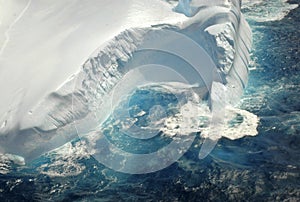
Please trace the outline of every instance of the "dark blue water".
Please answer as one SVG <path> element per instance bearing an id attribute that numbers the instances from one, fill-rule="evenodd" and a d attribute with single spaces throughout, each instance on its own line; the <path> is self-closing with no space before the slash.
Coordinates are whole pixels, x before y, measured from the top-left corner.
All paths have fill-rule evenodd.
<path id="1" fill-rule="evenodd" d="M 259 134 L 254 137 L 245 137 L 234 141 L 222 138 L 211 154 L 203 160 L 198 159 L 199 148 L 195 145 L 202 141 L 198 135 L 193 145 L 185 155 L 169 167 L 155 173 L 140 175 L 132 175 L 120 173 L 107 168 L 88 156 L 70 159 L 61 157 L 55 158 L 48 156 L 42 157 L 26 167 L 11 165 L 11 172 L 0 176 L 0 201 L 173 201 L 300 201 L 300 69 L 300 7 L 289 13 L 283 20 L 271 22 L 261 22 L 249 21 L 254 33 L 254 47 L 252 58 L 254 62 L 248 86 L 243 97 L 242 108 L 260 116 L 260 121 L 258 129 Z M 54 176 L 47 175 L 51 169 L 58 175 Z M 76 141 L 71 144 L 75 145 Z"/>

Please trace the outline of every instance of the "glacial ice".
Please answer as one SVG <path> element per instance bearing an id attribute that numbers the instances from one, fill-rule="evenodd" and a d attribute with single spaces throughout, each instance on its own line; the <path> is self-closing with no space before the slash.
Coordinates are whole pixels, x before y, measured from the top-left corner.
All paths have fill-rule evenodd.
<path id="1" fill-rule="evenodd" d="M 0 66 L 6 67 L 1 72 L 2 79 L 11 73 L 6 69 L 20 66 L 19 72 L 10 80 L 2 80 L 1 86 L 12 86 L 21 92 L 15 95 L 7 89 L 3 91 L 4 100 L 1 109 L 2 116 L 0 120 L 4 123 L 0 129 L 0 152 L 23 156 L 27 160 L 31 160 L 48 151 L 56 148 L 81 135 L 95 132 L 125 96 L 138 86 L 160 83 L 173 89 L 191 89 L 201 99 L 210 97 L 212 109 L 221 105 L 236 105 L 247 82 L 249 57 L 251 42 L 251 31 L 240 10 L 240 0 L 198 1 L 180 0 L 176 6 L 169 1 L 157 0 L 151 2 L 144 0 L 110 1 L 105 0 L 82 5 L 80 9 L 76 3 L 70 3 L 61 14 L 57 11 L 66 5 L 66 2 L 55 3 L 51 2 L 44 3 L 32 1 L 20 21 L 14 25 L 12 36 L 1 54 Z M 223 86 L 226 91 L 226 102 L 219 99 L 215 100 L 210 96 L 215 93 L 213 83 Z M 214 141 L 227 134 L 215 134 L 215 139 L 210 136 L 211 132 L 207 132 L 207 141 Z M 32 30 L 22 36 L 18 35 L 22 30 L 27 29 L 28 23 L 32 23 Z M 241 135 L 253 135 L 256 130 L 248 130 Z M 30 17 L 40 8 L 35 21 Z M 252 116 L 254 129 L 258 120 Z M 191 130 L 191 126 L 183 126 L 187 131 Z M 211 147 L 205 148 L 207 152 L 213 148 L 211 143 Z M 108 12 L 114 10 L 118 15 Z M 12 84 L 22 78 L 15 86 Z M 78 16 L 73 16 L 81 9 Z M 100 8 L 95 10 L 95 4 Z M 102 9 L 105 13 L 99 14 Z M 27 79 L 32 81 L 26 84 Z M 20 59 L 15 62 L 13 58 Z M 103 19 L 109 19 L 106 23 Z M 60 24 L 55 24 L 58 20 Z"/>

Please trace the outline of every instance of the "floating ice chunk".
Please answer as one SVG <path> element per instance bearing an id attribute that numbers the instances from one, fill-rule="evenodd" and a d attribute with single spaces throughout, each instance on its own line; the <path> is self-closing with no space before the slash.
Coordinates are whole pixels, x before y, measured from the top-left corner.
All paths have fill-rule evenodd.
<path id="1" fill-rule="evenodd" d="M 82 2 L 79 8 L 75 2 L 66 7 L 71 1 L 47 2 L 32 1 L 21 20 L 13 27 L 13 37 L 3 52 L 0 65 L 7 68 L 0 69 L 1 77 L 0 81 L 3 94 L 0 111 L 4 116 L 0 118 L 0 150 L 4 153 L 14 153 L 25 157 L 30 160 L 77 137 L 77 133 L 84 134 L 94 130 L 108 117 L 119 100 L 133 89 L 151 79 L 160 83 L 164 78 L 168 82 L 175 81 L 179 83 L 187 80 L 186 84 L 195 85 L 192 90 L 198 94 L 205 95 L 204 86 L 209 92 L 213 81 L 223 82 L 227 88 L 233 103 L 238 100 L 242 92 L 247 77 L 247 57 L 249 53 L 251 42 L 251 32 L 245 20 L 240 12 L 240 7 L 237 0 L 232 1 L 228 7 L 228 1 L 179 1 L 182 11 L 189 15 L 195 15 L 191 18 L 171 10 L 171 5 L 162 0 L 135 0 L 117 1 L 102 0 L 104 1 Z M 230 54 L 230 68 L 223 68 L 224 64 L 220 63 L 220 57 L 214 57 L 223 54 L 225 49 L 234 48 L 234 54 Z M 18 99 L 13 99 L 12 92 L 21 88 L 23 93 L 19 95 Z M 221 77 L 215 80 L 213 74 L 215 68 Z M 226 26 L 211 26 L 225 23 L 232 25 L 230 29 Z M 143 70 L 131 70 L 138 66 L 148 67 Z M 188 111 L 193 112 L 195 105 L 190 106 L 186 105 Z M 221 31 L 216 34 L 215 28 L 228 30 L 226 33 Z M 119 15 L 111 15 L 111 8 Z M 195 115 L 192 113 L 186 113 L 182 116 Z M 183 124 L 184 129 L 188 131 L 189 127 Z M 80 9 L 80 16 L 74 18 L 78 12 Z M 98 12 L 100 7 L 106 12 Z M 31 13 L 36 15 L 33 21 Z M 74 75 L 65 82 L 70 75 Z M 18 72 L 13 75 L 11 71 Z M 60 12 L 63 7 L 65 12 Z M 179 74 L 171 74 L 172 71 Z M 58 18 L 61 23 L 57 23 Z M 32 29 L 28 29 L 29 24 Z M 197 122 L 192 118 L 192 122 Z"/>
<path id="2" fill-rule="evenodd" d="M 12 154 L 5 154 L 8 158 L 10 160 L 16 164 L 19 165 L 25 165 L 25 159 L 21 156 L 16 155 Z"/>

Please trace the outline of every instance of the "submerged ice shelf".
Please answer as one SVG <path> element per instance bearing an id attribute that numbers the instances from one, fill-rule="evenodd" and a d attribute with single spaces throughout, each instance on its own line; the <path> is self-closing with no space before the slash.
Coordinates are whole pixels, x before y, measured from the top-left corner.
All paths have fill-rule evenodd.
<path id="1" fill-rule="evenodd" d="M 110 1 L 103 0 L 88 4 L 80 2 L 81 8 L 75 3 L 51 3 L 31 2 L 26 12 L 10 32 L 10 41 L 1 54 L 0 65 L 6 67 L 1 73 L 1 86 L 12 86 L 12 90 L 5 89 L 0 119 L 3 123 L 0 129 L 0 152 L 21 155 L 30 161 L 45 152 L 56 148 L 81 135 L 98 129 L 124 97 L 139 86 L 155 84 L 168 85 L 179 98 L 188 88 L 196 96 L 195 100 L 184 100 L 180 108 L 192 102 L 194 107 L 191 111 L 196 110 L 202 100 L 211 100 L 211 107 L 214 107 L 211 97 L 213 82 L 225 86 L 221 103 L 218 97 L 215 107 L 236 104 L 247 82 L 249 57 L 251 42 L 251 30 L 240 11 L 241 3 L 237 0 L 230 2 L 226 0 L 208 1 L 180 0 L 177 5 L 172 1 L 155 0 L 151 2 L 146 0 Z M 233 132 L 222 135 L 232 139 L 246 135 L 253 135 L 256 130 L 250 129 L 245 132 L 237 131 L 238 135 Z M 20 70 L 10 81 L 4 78 L 12 72 L 7 69 L 18 66 Z M 30 22 L 32 30 L 20 37 L 21 30 L 27 29 Z M 256 129 L 257 119 L 253 117 L 252 125 Z M 39 11 L 34 21 L 30 16 Z M 219 116 L 213 116 L 214 120 L 219 120 Z M 99 12 L 96 6 L 106 12 Z M 64 12 L 57 12 L 64 6 Z M 49 30 L 57 30 L 55 35 Z M 222 109 L 216 113 L 225 113 Z M 185 125 L 186 133 L 190 130 Z M 9 17 L 7 23 L 13 22 Z M 32 81 L 25 85 L 27 79 Z M 20 58 L 16 62 L 13 58 Z M 80 10 L 79 14 L 74 16 Z"/>

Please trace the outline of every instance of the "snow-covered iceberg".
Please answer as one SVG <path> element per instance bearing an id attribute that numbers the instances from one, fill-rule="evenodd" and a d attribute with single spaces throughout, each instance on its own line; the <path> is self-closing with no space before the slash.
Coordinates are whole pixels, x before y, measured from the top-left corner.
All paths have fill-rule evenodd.
<path id="1" fill-rule="evenodd" d="M 249 57 L 251 42 L 251 31 L 240 10 L 242 3 L 238 0 L 218 0 L 214 1 L 198 0 L 126 0 L 76 1 L 30 1 L 5 1 L 0 9 L 1 16 L 0 39 L 1 46 L 0 59 L 1 94 L 0 119 L 0 152 L 20 155 L 30 160 L 47 151 L 54 149 L 75 138 L 80 134 L 85 134 L 100 126 L 125 96 L 139 86 L 151 85 L 154 83 L 168 86 L 177 92 L 185 92 L 177 89 L 190 89 L 200 99 L 208 99 L 211 103 L 211 111 L 216 111 L 212 118 L 217 124 L 226 111 L 221 106 L 237 104 L 247 82 Z"/>

